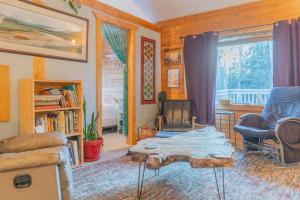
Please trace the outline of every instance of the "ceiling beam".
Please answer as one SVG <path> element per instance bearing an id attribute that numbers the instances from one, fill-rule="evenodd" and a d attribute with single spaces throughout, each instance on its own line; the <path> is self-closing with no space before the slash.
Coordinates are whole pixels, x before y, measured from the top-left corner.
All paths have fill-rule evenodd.
<path id="1" fill-rule="evenodd" d="M 140 18 L 128 13 L 121 10 L 108 5 L 96 0 L 81 0 L 81 3 L 87 6 L 104 13 L 111 16 L 125 20 L 133 24 L 139 25 L 154 31 L 158 31 L 156 24 L 152 23 Z"/>

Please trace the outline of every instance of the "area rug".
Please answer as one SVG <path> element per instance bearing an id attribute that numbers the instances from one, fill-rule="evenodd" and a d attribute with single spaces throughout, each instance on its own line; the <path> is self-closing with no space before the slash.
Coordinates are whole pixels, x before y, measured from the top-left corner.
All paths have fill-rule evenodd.
<path id="1" fill-rule="evenodd" d="M 231 200 L 300 200 L 300 164 L 283 167 L 277 163 L 262 155 L 251 155 L 244 157 L 242 153 L 238 152 L 235 155 L 235 163 L 233 168 L 225 170 L 226 199 Z M 129 157 L 125 156 L 126 150 L 122 152 L 114 153 L 110 160 L 106 158 L 102 161 L 86 165 L 73 171 L 75 184 L 74 193 L 75 200 L 136 200 L 137 186 L 138 164 L 131 161 Z M 174 163 L 161 169 L 159 175 L 156 177 L 154 171 L 146 170 L 142 199 L 147 200 L 214 200 L 218 198 L 213 171 L 212 169 L 193 169 L 186 163 Z M 221 180 L 221 172 L 219 171 L 219 177 Z"/>

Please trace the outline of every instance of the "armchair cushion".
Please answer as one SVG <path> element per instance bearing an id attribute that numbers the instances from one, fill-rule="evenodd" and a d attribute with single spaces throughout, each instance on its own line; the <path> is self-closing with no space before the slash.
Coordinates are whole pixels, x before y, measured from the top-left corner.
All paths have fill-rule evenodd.
<path id="1" fill-rule="evenodd" d="M 44 148 L 59 146 L 65 145 L 67 144 L 67 140 L 64 134 L 58 132 L 54 132 L 52 133 L 38 134 L 26 135 L 16 136 L 1 140 L 0 143 L 0 154 L 5 153 L 15 153 L 27 151 L 31 151 Z"/>

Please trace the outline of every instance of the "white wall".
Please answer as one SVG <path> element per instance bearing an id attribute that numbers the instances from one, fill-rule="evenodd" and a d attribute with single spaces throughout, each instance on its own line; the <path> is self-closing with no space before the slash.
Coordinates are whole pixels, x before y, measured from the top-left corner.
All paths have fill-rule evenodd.
<path id="1" fill-rule="evenodd" d="M 153 20 L 149 17 L 148 16 L 133 0 L 97 0 L 99 1 L 109 5 L 113 7 L 117 8 L 133 15 L 141 18 L 148 21 L 153 22 Z"/>
<path id="2" fill-rule="evenodd" d="M 95 45 L 95 19 L 90 8 L 84 6 L 79 10 L 79 15 L 89 19 L 89 54 L 88 63 L 84 63 L 52 59 L 46 58 L 46 79 L 82 80 L 84 92 L 87 102 L 88 115 L 96 108 L 96 78 L 95 71 L 96 58 L 95 54 L 96 50 Z M 0 123 L 0 139 L 20 134 L 19 133 L 19 116 L 18 109 L 19 111 L 18 90 L 18 80 L 25 78 L 32 78 L 32 57 L 23 55 L 4 53 L 0 51 L 0 63 L 10 65 L 10 96 L 11 100 L 10 105 L 10 114 L 11 118 L 9 122 Z M 48 0 L 46 2 L 48 6 L 68 12 L 72 12 L 64 1 L 60 0 Z M 152 113 L 146 114 L 150 110 L 148 106 L 143 106 L 137 105 L 137 118 L 139 122 L 148 118 Z M 159 34 L 143 28 L 139 28 L 137 35 L 137 48 L 140 49 L 140 38 L 141 34 L 144 34 L 155 39 L 159 38 Z M 136 103 L 140 104 L 140 70 L 140 51 L 137 49 L 137 98 Z M 160 63 L 157 63 L 157 69 L 160 69 Z M 159 45 L 157 45 L 157 52 L 160 52 Z M 156 88 L 160 91 L 160 86 Z M 160 78 L 160 74 L 156 77 Z M 0 93 L 1 91 L 1 85 L 0 87 Z"/>
<path id="3" fill-rule="evenodd" d="M 140 100 L 141 94 L 141 36 L 143 36 L 156 40 L 156 75 L 155 80 L 156 88 L 156 99 L 161 88 L 161 72 L 160 45 L 161 47 L 160 35 L 153 31 L 144 28 L 140 28 L 137 32 L 137 38 L 136 45 L 137 43 L 136 53 L 137 57 L 136 64 L 137 65 L 136 72 L 136 80 L 138 84 L 136 86 L 136 94 L 137 98 L 136 101 L 137 102 L 136 109 L 137 113 L 136 114 L 136 120 L 137 126 L 139 126 L 144 124 L 148 122 L 153 123 L 158 110 L 157 100 L 155 104 L 149 104 L 141 105 L 141 98 Z"/>

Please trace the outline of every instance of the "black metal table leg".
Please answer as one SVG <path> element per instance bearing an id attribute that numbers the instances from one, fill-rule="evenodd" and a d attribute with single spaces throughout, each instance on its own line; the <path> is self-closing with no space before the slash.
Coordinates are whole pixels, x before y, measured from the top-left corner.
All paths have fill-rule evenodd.
<path id="1" fill-rule="evenodd" d="M 216 171 L 216 168 L 213 168 L 214 172 L 214 175 L 217 189 L 219 200 L 221 200 L 221 197 L 219 185 Z M 225 200 L 225 183 L 224 178 L 225 180 L 224 175 L 224 169 L 223 167 L 221 168 L 222 174 L 222 184 L 223 192 L 222 190 L 223 195 L 223 199 Z"/>
<path id="2" fill-rule="evenodd" d="M 137 195 L 137 199 L 140 200 L 142 196 L 142 192 L 143 186 L 144 178 L 146 163 L 145 161 L 143 165 L 143 170 L 141 174 L 141 172 L 142 162 L 139 162 L 139 167 L 138 180 L 138 184 Z"/>
<path id="3" fill-rule="evenodd" d="M 234 135 L 235 144 L 235 148 L 236 146 L 236 138 L 237 140 L 236 135 L 236 131 L 234 131 L 235 137 Z M 236 123 L 235 114 L 236 113 L 233 114 L 234 118 L 234 125 Z"/>

